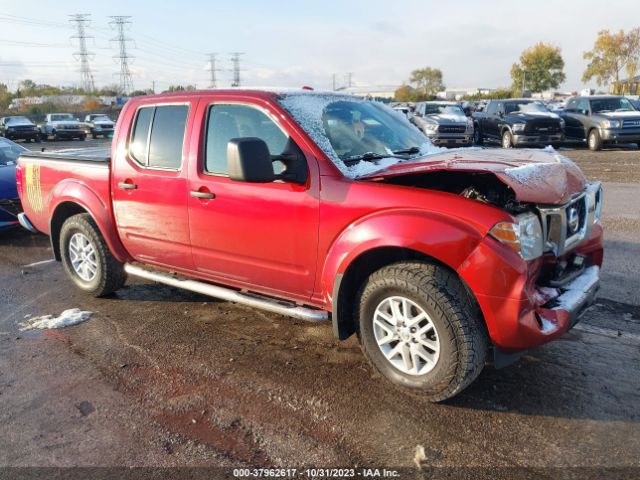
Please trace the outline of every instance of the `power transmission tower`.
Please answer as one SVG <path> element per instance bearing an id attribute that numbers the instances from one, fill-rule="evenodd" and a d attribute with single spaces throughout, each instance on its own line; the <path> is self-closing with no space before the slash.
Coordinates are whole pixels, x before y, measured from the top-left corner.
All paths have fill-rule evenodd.
<path id="1" fill-rule="evenodd" d="M 125 35 L 125 29 L 132 23 L 129 19 L 132 17 L 128 16 L 109 16 L 113 19 L 110 23 L 110 25 L 117 30 L 117 36 L 110 41 L 114 42 L 118 42 L 119 50 L 119 54 L 113 56 L 114 59 L 120 63 L 120 70 L 119 74 L 120 78 L 120 88 L 123 94 L 131 93 L 134 89 L 132 79 L 132 75 L 129 68 L 129 60 L 135 58 L 127 53 L 127 42 L 133 41 Z"/>
<path id="2" fill-rule="evenodd" d="M 74 39 L 78 39 L 79 45 L 79 50 L 73 54 L 74 58 L 80 62 L 80 86 L 87 92 L 93 92 L 95 89 L 95 85 L 90 66 L 89 59 L 93 58 L 93 54 L 87 50 L 86 40 L 89 38 L 94 38 L 86 34 L 86 28 L 90 22 L 89 18 L 91 14 L 75 14 L 73 15 L 69 15 L 71 24 L 75 22 L 76 34 L 70 38 Z"/>
<path id="3" fill-rule="evenodd" d="M 235 52 L 231 54 L 231 61 L 233 65 L 233 78 L 232 87 L 239 87 L 241 84 L 240 71 L 241 73 L 240 62 L 240 56 L 245 54 L 242 52 Z"/>
<path id="4" fill-rule="evenodd" d="M 210 53 L 209 56 L 209 64 L 208 68 L 210 73 L 210 79 L 209 88 L 217 88 L 216 73 L 217 69 L 216 68 L 216 54 L 214 53 Z"/>

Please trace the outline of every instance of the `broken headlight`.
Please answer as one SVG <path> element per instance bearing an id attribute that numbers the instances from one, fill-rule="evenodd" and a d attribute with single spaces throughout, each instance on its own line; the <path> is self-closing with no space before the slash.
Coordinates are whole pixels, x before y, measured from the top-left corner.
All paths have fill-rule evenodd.
<path id="1" fill-rule="evenodd" d="M 537 216 L 533 213 L 526 213 L 515 216 L 515 222 L 498 222 L 490 231 L 490 235 L 519 254 L 525 260 L 532 260 L 542 255 L 544 242 L 541 224 Z"/>

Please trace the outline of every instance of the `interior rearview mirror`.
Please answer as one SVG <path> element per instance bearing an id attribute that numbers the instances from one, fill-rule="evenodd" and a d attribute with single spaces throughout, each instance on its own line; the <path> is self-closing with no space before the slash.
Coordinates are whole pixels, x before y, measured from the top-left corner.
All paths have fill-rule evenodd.
<path id="1" fill-rule="evenodd" d="M 266 183 L 273 182 L 276 178 L 273 168 L 272 159 L 267 145 L 263 140 L 254 137 L 232 138 L 227 145 L 228 176 L 231 180 L 255 183 Z"/>

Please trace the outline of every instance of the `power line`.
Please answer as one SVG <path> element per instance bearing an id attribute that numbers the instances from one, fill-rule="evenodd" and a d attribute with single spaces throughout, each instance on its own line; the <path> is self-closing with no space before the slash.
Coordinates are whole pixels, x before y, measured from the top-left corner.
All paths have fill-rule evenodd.
<path id="1" fill-rule="evenodd" d="M 233 78 L 232 87 L 240 87 L 241 83 L 240 72 L 241 72 L 240 63 L 240 57 L 245 54 L 242 52 L 233 52 L 231 55 L 231 61 L 233 65 Z"/>
<path id="2" fill-rule="evenodd" d="M 76 14 L 74 15 L 70 15 L 70 22 L 75 24 L 76 34 L 70 38 L 77 38 L 79 43 L 79 50 L 72 55 L 80 62 L 80 86 L 87 92 L 95 91 L 95 85 L 89 62 L 89 58 L 94 54 L 87 51 L 86 38 L 94 38 L 87 35 L 86 28 L 90 22 L 89 18 L 91 14 Z"/>
<path id="3" fill-rule="evenodd" d="M 208 67 L 210 74 L 210 79 L 209 88 L 217 88 L 216 75 L 216 54 L 214 53 L 210 53 L 209 56 L 209 63 Z"/>
<path id="4" fill-rule="evenodd" d="M 113 19 L 110 23 L 111 26 L 116 29 L 118 35 L 110 41 L 117 41 L 119 46 L 119 54 L 112 57 L 120 63 L 120 88 L 123 94 L 131 93 L 134 89 L 133 86 L 132 75 L 129 68 L 129 59 L 134 58 L 127 53 L 127 43 L 132 40 L 125 35 L 125 28 L 132 23 L 129 19 L 132 18 L 129 16 L 109 16 Z"/>

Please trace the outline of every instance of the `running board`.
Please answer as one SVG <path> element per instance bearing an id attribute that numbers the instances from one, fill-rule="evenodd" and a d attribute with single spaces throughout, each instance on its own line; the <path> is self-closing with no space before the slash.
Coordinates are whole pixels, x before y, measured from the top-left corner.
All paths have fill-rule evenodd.
<path id="1" fill-rule="evenodd" d="M 303 307 L 254 294 L 249 294 L 199 281 L 179 278 L 167 273 L 147 270 L 132 264 L 125 264 L 124 268 L 127 273 L 131 275 L 160 283 L 229 301 L 304 320 L 314 322 L 328 320 L 328 313 L 322 310 Z"/>

